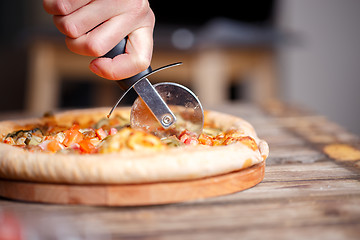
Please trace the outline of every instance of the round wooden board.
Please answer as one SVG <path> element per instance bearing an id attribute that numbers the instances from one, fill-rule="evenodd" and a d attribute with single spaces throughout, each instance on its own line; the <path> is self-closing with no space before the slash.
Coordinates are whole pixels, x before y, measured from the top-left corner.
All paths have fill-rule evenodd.
<path id="1" fill-rule="evenodd" d="M 199 199 L 229 194 L 251 188 L 263 180 L 265 172 L 265 161 L 249 168 L 242 170 L 222 175 L 195 180 L 173 182 L 138 184 L 114 185 L 81 185 L 59 184 L 37 183 L 0 179 L 0 196 L 12 199 L 33 202 L 60 204 L 76 204 L 106 206 L 129 206 L 150 205 L 167 204 Z"/>

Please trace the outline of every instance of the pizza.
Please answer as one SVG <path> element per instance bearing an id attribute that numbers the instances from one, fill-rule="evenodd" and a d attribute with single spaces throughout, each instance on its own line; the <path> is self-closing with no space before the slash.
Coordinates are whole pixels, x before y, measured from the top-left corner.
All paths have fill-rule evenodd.
<path id="1" fill-rule="evenodd" d="M 204 130 L 199 136 L 184 127 L 179 126 L 172 136 L 160 137 L 153 133 L 131 128 L 130 123 L 130 108 L 119 108 L 115 111 L 110 119 L 106 118 L 107 108 L 75 110 L 52 114 L 46 114 L 43 118 L 0 122 L 0 178 L 35 182 L 58 183 L 87 184 L 129 184 L 178 181 L 197 179 L 229 173 L 243 169 L 265 161 L 269 153 L 268 144 L 263 140 L 259 139 L 252 125 L 241 118 L 213 111 L 205 111 Z"/>

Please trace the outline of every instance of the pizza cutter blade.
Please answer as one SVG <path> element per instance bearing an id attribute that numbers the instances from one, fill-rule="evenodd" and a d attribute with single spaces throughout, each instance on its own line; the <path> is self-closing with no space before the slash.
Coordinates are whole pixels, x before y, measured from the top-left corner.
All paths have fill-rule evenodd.
<path id="1" fill-rule="evenodd" d="M 123 96 L 127 93 L 129 89 L 133 88 L 137 93 L 143 99 L 145 103 L 151 110 L 151 111 L 159 123 L 165 128 L 169 127 L 175 123 L 176 119 L 175 115 L 174 115 L 146 77 L 152 74 L 152 70 L 150 66 L 147 69 L 141 72 L 134 76 L 130 77 L 126 79 L 116 81 L 121 89 L 125 91 L 125 93 Z M 124 53 L 125 53 L 126 45 L 127 41 L 127 37 L 121 41 L 111 50 L 106 54 L 102 57 L 113 58 Z M 122 96 L 115 105 L 110 112 L 108 118 L 121 100 Z"/>
<path id="2" fill-rule="evenodd" d="M 181 130 L 186 129 L 200 136 L 202 131 L 204 119 L 203 109 L 199 100 L 191 90 L 179 84 L 173 83 L 160 83 L 153 86 L 147 78 L 149 75 L 166 68 L 178 65 L 182 63 L 175 63 L 160 68 L 153 71 L 150 66 L 144 71 L 132 77 L 122 80 L 116 81 L 125 92 L 120 98 L 111 110 L 108 116 L 109 117 L 121 100 L 132 87 L 140 97 L 134 103 L 131 112 L 130 118 L 132 127 L 151 132 L 160 137 L 164 137 L 176 134 Z M 112 49 L 102 57 L 114 58 L 116 56 L 125 52 L 127 37 Z"/>
<path id="3" fill-rule="evenodd" d="M 180 134 L 182 131 L 187 130 L 199 136 L 202 132 L 204 123 L 204 117 L 202 105 L 199 100 L 193 92 L 180 84 L 168 82 L 164 82 L 153 85 L 156 90 L 164 101 L 169 107 L 176 117 L 176 123 L 165 129 L 158 122 L 144 102 L 141 97 L 137 98 L 134 103 L 131 110 L 130 119 L 131 125 L 133 128 L 142 129 L 148 132 L 150 132 L 160 137 L 166 137 Z"/>

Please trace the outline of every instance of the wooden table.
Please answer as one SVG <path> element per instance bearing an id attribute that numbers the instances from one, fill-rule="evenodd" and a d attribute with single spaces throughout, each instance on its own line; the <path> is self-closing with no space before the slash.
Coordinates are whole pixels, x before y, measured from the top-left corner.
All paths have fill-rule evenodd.
<path id="1" fill-rule="evenodd" d="M 18 202 L 0 198 L 0 212 L 6 213 L 18 218 L 25 234 L 29 236 L 39 236 L 43 239 L 63 239 L 67 236 L 79 239 L 224 239 L 360 239 L 360 139 L 322 116 L 294 107 L 289 107 L 275 101 L 263 107 L 247 104 L 230 104 L 218 109 L 245 118 L 255 126 L 260 137 L 268 141 L 270 148 L 270 156 L 267 161 L 265 179 L 258 185 L 248 190 L 225 196 L 171 205 L 144 207 L 97 207 L 52 205 Z"/>

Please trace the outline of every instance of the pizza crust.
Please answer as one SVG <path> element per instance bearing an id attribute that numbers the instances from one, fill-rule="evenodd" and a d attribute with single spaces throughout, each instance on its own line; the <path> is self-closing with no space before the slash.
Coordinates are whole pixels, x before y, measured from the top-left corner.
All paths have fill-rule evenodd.
<path id="1" fill-rule="evenodd" d="M 257 137 L 253 127 L 243 119 L 221 113 L 209 111 L 206 117 L 225 129 L 235 128 L 240 129 L 247 135 L 255 139 L 259 149 L 254 151 L 242 143 L 236 143 L 231 145 L 211 147 L 207 146 L 187 146 L 172 148 L 157 152 L 136 152 L 128 150 L 119 153 L 87 155 L 67 154 L 53 154 L 38 152 L 34 153 L 2 143 L 0 145 L 0 178 L 37 182 L 58 183 L 91 184 L 125 184 L 189 180 L 218 175 L 240 170 L 264 161 L 268 157 L 269 149 L 267 143 Z M 56 116 L 57 121 L 61 120 L 64 123 L 71 122 L 75 119 L 85 122 L 94 117 L 99 119 L 105 116 L 109 109 L 89 109 L 91 110 L 72 111 L 61 113 Z M 5 133 L 11 131 L 18 125 L 33 123 L 33 120 L 0 123 L 0 133 Z M 129 108 L 123 108 L 116 111 L 128 114 Z"/>

